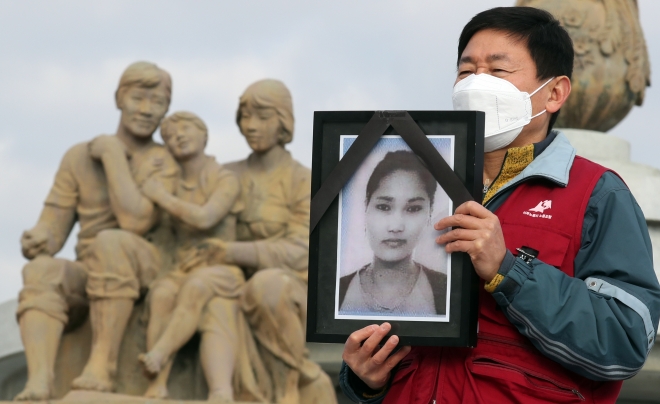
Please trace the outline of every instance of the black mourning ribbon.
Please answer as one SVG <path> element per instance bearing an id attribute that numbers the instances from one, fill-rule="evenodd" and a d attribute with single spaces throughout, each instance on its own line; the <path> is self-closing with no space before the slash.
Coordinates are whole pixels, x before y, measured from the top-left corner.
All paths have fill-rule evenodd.
<path id="1" fill-rule="evenodd" d="M 310 233 L 314 230 L 320 220 L 346 183 L 361 164 L 390 125 L 405 141 L 412 150 L 420 157 L 436 180 L 446 192 L 456 207 L 468 201 L 474 200 L 469 191 L 436 149 L 407 111 L 376 111 L 343 157 L 334 168 L 313 197 L 311 203 L 310 226 Z"/>

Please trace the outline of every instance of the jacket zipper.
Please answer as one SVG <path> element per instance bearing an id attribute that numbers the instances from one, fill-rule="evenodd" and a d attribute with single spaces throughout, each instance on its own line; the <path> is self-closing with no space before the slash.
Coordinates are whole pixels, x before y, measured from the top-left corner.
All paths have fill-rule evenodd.
<path id="1" fill-rule="evenodd" d="M 478 339 L 482 339 L 501 343 L 515 346 L 523 348 L 528 348 L 532 347 L 532 345 L 519 342 L 511 339 L 481 334 L 480 336 L 478 333 Z"/>
<path id="2" fill-rule="evenodd" d="M 499 363 L 498 361 L 485 357 L 481 358 L 477 357 L 476 359 L 484 359 L 492 361 L 491 363 L 487 362 L 478 363 L 482 366 L 490 366 L 503 368 L 507 368 L 522 373 L 523 375 L 527 375 L 535 377 L 546 380 L 551 383 L 557 387 L 558 391 L 563 391 L 567 393 L 572 393 L 582 401 L 585 401 L 585 397 L 577 389 L 566 386 L 559 382 L 547 376 L 543 375 L 538 375 L 525 369 L 519 367 L 515 365 L 506 363 L 506 364 Z M 542 387 L 548 389 L 547 387 Z"/>
<path id="3" fill-rule="evenodd" d="M 436 398 L 437 392 L 437 388 L 439 380 L 438 381 L 440 370 L 441 365 L 442 367 L 442 360 L 438 367 L 437 365 L 436 371 L 435 378 L 434 377 L 435 383 L 434 388 L 432 396 L 432 400 L 431 404 L 436 404 L 436 402 L 437 396 Z"/>

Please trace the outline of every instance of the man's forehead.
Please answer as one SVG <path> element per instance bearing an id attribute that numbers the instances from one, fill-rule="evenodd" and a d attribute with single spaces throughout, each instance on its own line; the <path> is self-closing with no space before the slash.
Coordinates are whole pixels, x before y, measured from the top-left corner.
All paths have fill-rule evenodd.
<path id="1" fill-rule="evenodd" d="M 474 63 L 476 58 L 481 59 L 489 63 L 498 61 L 509 62 L 516 62 L 522 57 L 530 56 L 525 40 L 517 37 L 513 33 L 501 30 L 485 29 L 474 34 L 463 51 L 458 63 Z"/>

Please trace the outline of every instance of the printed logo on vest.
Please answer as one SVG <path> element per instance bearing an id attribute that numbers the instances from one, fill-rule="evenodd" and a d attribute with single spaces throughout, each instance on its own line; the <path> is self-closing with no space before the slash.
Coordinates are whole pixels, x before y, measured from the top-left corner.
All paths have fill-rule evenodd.
<path id="1" fill-rule="evenodd" d="M 540 201 L 535 207 L 523 212 L 523 214 L 535 218 L 551 219 L 552 215 L 545 214 L 544 212 L 552 207 L 552 201 L 550 200 Z"/>

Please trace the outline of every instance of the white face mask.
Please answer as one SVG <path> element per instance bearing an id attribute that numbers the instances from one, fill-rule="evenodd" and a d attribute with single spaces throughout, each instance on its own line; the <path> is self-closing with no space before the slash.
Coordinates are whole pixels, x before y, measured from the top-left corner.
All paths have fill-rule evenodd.
<path id="1" fill-rule="evenodd" d="M 546 112 L 546 109 L 532 116 L 532 108 L 531 97 L 551 81 L 554 77 L 550 79 L 531 94 L 521 91 L 514 85 L 508 81 L 488 74 L 472 74 L 457 83 L 454 87 L 452 99 L 454 110 L 476 110 L 485 112 L 485 142 L 484 151 L 489 152 L 503 148 L 512 143 L 526 125 L 534 118 Z"/>

